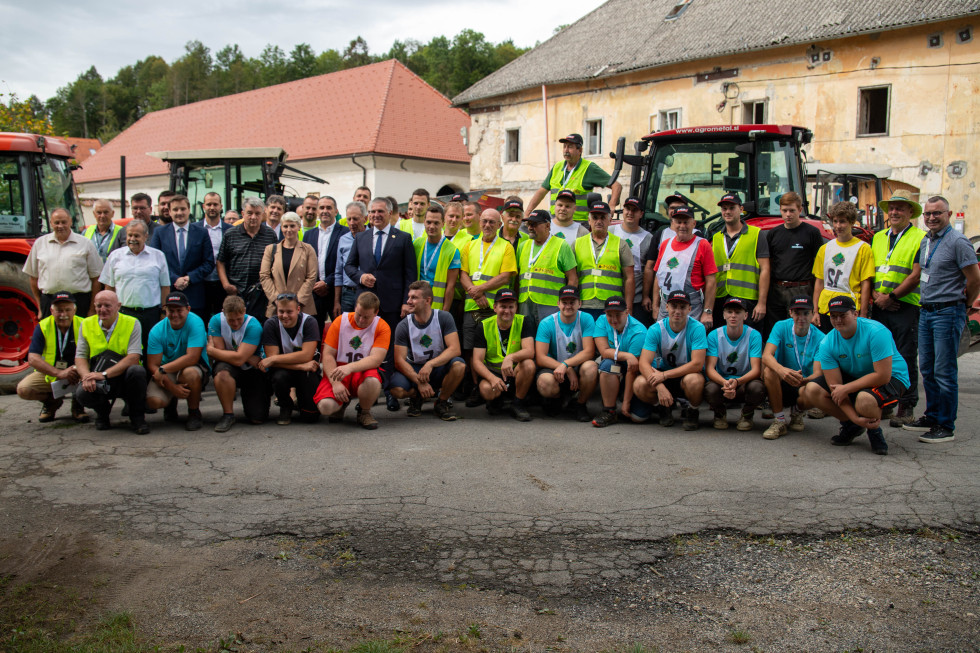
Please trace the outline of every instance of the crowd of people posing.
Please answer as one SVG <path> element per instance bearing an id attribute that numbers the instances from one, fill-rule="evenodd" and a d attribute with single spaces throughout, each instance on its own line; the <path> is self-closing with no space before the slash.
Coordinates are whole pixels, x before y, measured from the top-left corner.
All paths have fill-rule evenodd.
<path id="1" fill-rule="evenodd" d="M 832 444 L 846 446 L 866 432 L 873 453 L 888 453 L 882 423 L 918 432 L 923 443 L 953 440 L 957 401 L 956 350 L 968 307 L 980 292 L 980 270 L 971 244 L 950 226 L 948 201 L 934 196 L 923 206 L 903 195 L 881 202 L 889 223 L 869 244 L 851 234 L 859 216 L 853 203 L 840 202 L 828 212 L 835 238 L 826 243 L 817 228 L 801 219 L 802 199 L 793 192 L 779 198 L 784 224 L 765 232 L 743 222 L 740 197 L 726 193 L 717 201 L 724 225 L 710 240 L 701 236 L 685 197 L 673 194 L 662 205 L 671 225 L 654 235 L 639 227 L 644 203 L 632 196 L 623 203 L 621 223 L 612 225 L 613 207 L 556 188 L 550 210 L 525 210 L 520 197 L 508 197 L 499 209 L 484 208 L 460 194 L 443 206 L 416 189 L 401 219 L 391 198 L 374 197 L 362 186 L 341 216 L 334 198 L 310 196 L 292 213 L 281 196 L 246 199 L 237 221 L 225 220 L 220 196 L 210 192 L 203 201 L 204 221 L 191 223 L 188 198 L 168 192 L 157 201 L 161 216 L 151 216 L 151 198 L 140 193 L 132 198 L 133 221 L 120 228 L 107 201 L 95 203 L 96 224 L 77 235 L 65 210 L 50 215 L 52 232 L 36 240 L 25 266 L 40 309 L 28 361 L 35 370 L 17 386 L 21 398 L 42 402 L 40 422 L 50 422 L 67 398 L 74 419 L 87 420 L 94 409 L 96 429 L 108 429 L 115 399 L 137 433 L 149 433 L 146 414 L 161 411 L 165 421 L 179 421 L 178 404 L 185 401 L 187 430 L 202 428 L 201 393 L 212 382 L 223 413 L 213 429 L 225 433 L 236 423 L 234 399 L 240 393 L 243 420 L 254 425 L 269 421 L 273 401 L 278 407 L 277 423 L 343 421 L 350 403 L 361 428 L 378 428 L 372 409 L 382 396 L 388 410 L 419 417 L 427 400 L 439 420 L 457 420 L 456 403 L 530 422 L 532 409 L 604 427 L 623 421 L 700 427 L 702 403 L 711 411 L 714 429 L 728 429 L 728 410 L 737 410 L 736 430 L 753 431 L 756 411 L 771 412 L 762 434 L 769 440 L 804 428 L 804 414 L 833 416 L 842 424 Z M 926 391 L 926 411 L 916 419 L 919 371 Z M 595 413 L 588 404 L 597 393 L 602 407 Z M 922 214 L 927 232 L 911 224 Z"/>

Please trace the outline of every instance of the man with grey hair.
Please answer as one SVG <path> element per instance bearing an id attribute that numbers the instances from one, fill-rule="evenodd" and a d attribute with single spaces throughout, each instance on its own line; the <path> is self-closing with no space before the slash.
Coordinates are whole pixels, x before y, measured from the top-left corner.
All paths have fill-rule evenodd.
<path id="1" fill-rule="evenodd" d="M 84 237 L 90 239 L 95 245 L 99 255 L 104 263 L 110 253 L 124 246 L 125 238 L 123 227 L 112 222 L 114 211 L 110 201 L 105 199 L 97 199 L 92 207 L 96 223 L 87 227 L 83 233 Z"/>
<path id="2" fill-rule="evenodd" d="M 360 201 L 352 201 L 345 207 L 345 217 L 349 231 L 343 233 L 338 241 L 334 274 L 334 315 L 338 316 L 343 312 L 354 312 L 357 293 L 357 284 L 346 274 L 344 267 L 354 242 L 354 237 L 365 230 L 367 215 L 367 205 Z"/>
<path id="3" fill-rule="evenodd" d="M 333 317 L 338 316 L 333 311 L 336 304 L 334 282 L 339 240 L 348 229 L 336 223 L 337 208 L 335 198 L 323 195 L 318 201 L 317 207 L 318 227 L 311 229 L 306 229 L 301 239 L 317 252 L 317 280 L 314 285 L 313 292 L 318 324 L 325 325 Z"/>
<path id="4" fill-rule="evenodd" d="M 228 295 L 240 295 L 246 303 L 246 312 L 261 321 L 265 320 L 267 301 L 265 294 L 259 282 L 259 275 L 264 251 L 267 246 L 278 242 L 275 232 L 261 221 L 266 209 L 266 204 L 254 196 L 245 200 L 242 208 L 243 222 L 225 232 L 218 254 L 216 265 L 222 286 Z"/>

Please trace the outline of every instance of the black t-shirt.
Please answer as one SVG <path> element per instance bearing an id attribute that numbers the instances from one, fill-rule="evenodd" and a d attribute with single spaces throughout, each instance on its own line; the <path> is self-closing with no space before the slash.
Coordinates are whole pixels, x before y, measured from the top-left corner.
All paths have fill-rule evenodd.
<path id="1" fill-rule="evenodd" d="M 267 319 L 263 326 L 263 331 L 261 343 L 264 346 L 268 345 L 278 347 L 281 352 L 283 348 L 280 336 L 280 323 L 278 317 L 274 316 Z M 311 341 L 319 342 L 320 338 L 319 329 L 316 319 L 312 316 L 307 316 L 303 324 L 302 343 Z M 294 327 L 285 329 L 287 335 L 291 338 L 295 338 L 300 327 L 299 320 Z M 302 320 L 302 316 L 298 319 Z"/>
<path id="2" fill-rule="evenodd" d="M 482 323 L 477 326 L 474 349 L 487 349 L 487 343 Z M 532 325 L 530 319 L 524 319 L 521 331 L 521 339 L 534 337 L 536 333 L 536 329 Z M 502 342 L 506 344 L 509 340 L 511 329 L 499 331 Z M 493 319 L 492 317 L 486 319 Z"/>
<path id="3" fill-rule="evenodd" d="M 801 282 L 813 280 L 812 268 L 817 254 L 824 241 L 819 229 L 805 222 L 795 229 L 788 229 L 782 224 L 767 232 L 767 237 L 769 248 L 772 282 L 781 281 Z"/>
<path id="4" fill-rule="evenodd" d="M 283 269 L 284 277 L 288 276 L 292 258 L 293 258 L 294 248 L 283 246 L 282 249 L 282 265 Z"/>

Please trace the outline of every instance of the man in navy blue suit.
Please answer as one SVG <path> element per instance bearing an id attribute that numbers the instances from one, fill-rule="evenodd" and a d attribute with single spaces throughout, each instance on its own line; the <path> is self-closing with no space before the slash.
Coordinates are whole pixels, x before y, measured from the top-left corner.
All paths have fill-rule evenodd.
<path id="1" fill-rule="evenodd" d="M 313 288 L 314 299 L 316 307 L 318 324 L 326 325 L 328 317 L 336 317 L 333 313 L 335 291 L 334 282 L 338 244 L 341 236 L 348 232 L 347 228 L 336 223 L 337 209 L 336 202 L 332 197 L 324 196 L 318 200 L 317 213 L 319 224 L 316 228 L 305 230 L 303 240 L 317 252 L 318 262 L 318 276 Z"/>
<path id="2" fill-rule="evenodd" d="M 208 236 L 212 246 L 213 257 L 216 261 L 221 242 L 225 231 L 232 228 L 232 224 L 224 221 L 222 217 L 223 210 L 221 197 L 218 193 L 210 192 L 204 195 L 204 219 L 201 224 Z M 209 318 L 221 311 L 224 300 L 227 296 L 215 268 L 204 281 L 205 291 L 205 311 Z"/>
<path id="3" fill-rule="evenodd" d="M 356 236 L 345 266 L 346 275 L 357 284 L 359 294 L 368 291 L 375 293 L 381 301 L 380 317 L 393 329 L 403 317 L 412 311 L 407 304 L 408 286 L 418 278 L 415 251 L 411 235 L 392 227 L 389 222 L 389 214 L 392 209 L 384 198 L 378 198 L 371 201 L 368 214 L 371 227 Z M 386 387 L 392 371 L 393 347 L 390 347 L 383 366 Z M 398 403 L 386 390 L 387 406 L 390 411 L 398 411 Z"/>
<path id="4" fill-rule="evenodd" d="M 203 319 L 207 319 L 205 306 L 206 302 L 205 281 L 215 268 L 215 260 L 210 238 L 201 223 L 189 224 L 190 210 L 189 201 L 184 195 L 174 195 L 170 202 L 170 210 L 171 224 L 159 226 L 154 232 L 149 245 L 162 251 L 167 261 L 171 282 L 171 289 L 181 291 L 187 298 L 193 312 Z"/>

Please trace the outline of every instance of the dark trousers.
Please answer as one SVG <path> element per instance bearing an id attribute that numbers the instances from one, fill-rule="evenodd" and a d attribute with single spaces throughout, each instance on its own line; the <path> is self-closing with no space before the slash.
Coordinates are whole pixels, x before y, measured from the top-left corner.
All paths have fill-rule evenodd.
<path id="1" fill-rule="evenodd" d="M 918 332 L 920 311 L 919 307 L 905 302 L 899 302 L 900 308 L 895 311 L 888 311 L 877 308 L 872 302 L 871 317 L 888 328 L 892 334 L 899 352 L 907 364 L 909 371 L 910 388 L 900 397 L 900 408 L 911 408 L 917 406 L 918 394 Z"/>
<path id="2" fill-rule="evenodd" d="M 320 373 L 314 373 L 278 368 L 271 368 L 270 373 L 270 380 L 281 410 L 292 410 L 295 406 L 289 392 L 292 388 L 296 388 L 297 405 L 303 421 L 315 422 L 319 415 L 313 399 L 321 377 Z"/>
<path id="3" fill-rule="evenodd" d="M 394 368 L 393 359 L 394 347 L 393 345 L 388 348 L 384 362 L 380 368 L 383 380 L 383 388 L 387 391 Z M 393 335 L 396 328 L 401 319 L 400 314 L 400 305 L 398 310 L 394 312 L 380 312 L 380 316 L 389 326 Z"/>
<path id="4" fill-rule="evenodd" d="M 148 336 L 150 331 L 161 319 L 161 306 L 156 306 L 140 309 L 123 306 L 120 309 L 120 313 L 136 318 L 139 323 L 141 328 L 142 350 L 142 359 L 145 367 Z"/>
<path id="5" fill-rule="evenodd" d="M 315 314 L 318 324 L 322 326 L 328 323 L 333 316 L 333 310 L 335 295 L 334 286 L 328 286 L 327 294 L 320 296 L 314 293 Z"/>
<path id="6" fill-rule="evenodd" d="M 227 294 L 219 281 L 205 281 L 205 303 L 204 312 L 208 315 L 204 318 L 206 327 L 210 317 L 220 312 Z"/>
<path id="7" fill-rule="evenodd" d="M 736 391 L 735 398 L 731 400 L 725 398 L 721 386 L 713 381 L 706 381 L 704 389 L 705 400 L 714 412 L 721 413 L 726 410 L 726 405 L 730 402 L 743 403 L 743 412 L 747 413 L 759 407 L 766 396 L 765 386 L 761 380 L 755 379 L 746 384 L 739 386 Z"/>
<path id="8" fill-rule="evenodd" d="M 804 285 L 796 286 L 783 286 L 775 282 L 771 283 L 767 300 L 767 312 L 764 327 L 762 332 L 763 342 L 765 342 L 775 323 L 789 318 L 789 306 L 795 298 L 802 296 L 813 297 L 814 281 L 811 280 Z"/>
<path id="9" fill-rule="evenodd" d="M 82 293 L 72 293 L 76 300 L 76 315 L 80 317 L 87 317 L 89 314 L 89 308 L 91 304 L 92 296 L 91 291 Z M 50 315 L 50 308 L 54 296 L 53 294 L 41 293 L 41 314 L 45 317 Z"/>
<path id="10" fill-rule="evenodd" d="M 75 396 L 79 403 L 84 407 L 94 409 L 100 418 L 107 418 L 112 406 L 111 401 L 117 398 L 122 398 L 129 407 L 130 418 L 133 424 L 138 424 L 144 421 L 147 377 L 145 368 L 139 365 L 133 365 L 125 370 L 124 374 L 109 379 L 105 387 L 106 392 L 101 391 L 99 386 L 94 392 L 88 392 L 79 384 Z"/>
<path id="11" fill-rule="evenodd" d="M 351 312 L 355 310 L 357 294 L 357 290 L 356 287 L 352 287 L 344 286 L 341 292 L 341 296 L 340 303 L 342 312 Z"/>

